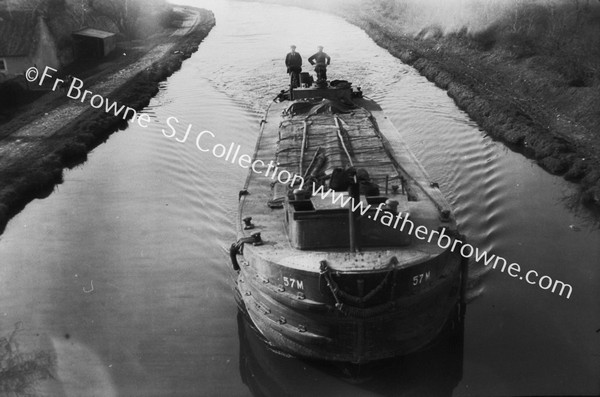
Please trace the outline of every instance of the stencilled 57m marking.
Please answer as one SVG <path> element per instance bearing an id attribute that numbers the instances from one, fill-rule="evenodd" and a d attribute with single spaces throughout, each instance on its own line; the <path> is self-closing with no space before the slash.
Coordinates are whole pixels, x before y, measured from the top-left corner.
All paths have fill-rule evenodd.
<path id="1" fill-rule="evenodd" d="M 284 286 L 294 288 L 300 290 L 304 290 L 303 280 L 300 280 L 284 276 L 283 278 L 283 282 Z"/>
<path id="2" fill-rule="evenodd" d="M 413 276 L 412 281 L 412 285 L 415 286 L 416 286 L 424 282 L 429 280 L 431 276 L 430 273 L 430 271 L 426 271 L 428 272 L 423 273 Z"/>

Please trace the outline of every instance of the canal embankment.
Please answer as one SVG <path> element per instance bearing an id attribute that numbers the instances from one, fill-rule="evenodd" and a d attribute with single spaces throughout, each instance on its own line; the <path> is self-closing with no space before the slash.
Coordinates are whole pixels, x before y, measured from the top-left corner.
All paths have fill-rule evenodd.
<path id="1" fill-rule="evenodd" d="M 114 132 L 127 127 L 127 122 L 122 118 L 80 102 L 65 99 L 67 93 L 63 92 L 54 99 L 59 104 L 28 123 L 2 135 L 0 142 L 0 232 L 2 232 L 10 218 L 23 209 L 26 204 L 36 198 L 42 198 L 51 193 L 56 185 L 62 182 L 63 169 L 73 167 L 85 161 L 89 152 L 107 139 Z M 215 24 L 214 14 L 209 10 L 188 7 L 178 9 L 185 17 L 180 27 L 148 39 L 156 45 L 150 45 L 147 53 L 100 79 L 86 81 L 84 88 L 136 110 L 142 110 L 158 92 L 160 83 L 180 68 L 183 61 L 193 54 Z M 2 129 L 12 128 L 9 124 L 4 124 Z M 40 72 L 45 68 L 39 64 Z"/>
<path id="2" fill-rule="evenodd" d="M 600 114 L 600 79 L 597 22 L 600 17 L 600 4 L 560 2 L 553 3 L 491 2 L 476 1 L 460 2 L 418 2 L 409 0 L 337 1 L 328 2 L 287 0 L 262 0 L 322 11 L 337 15 L 363 29 L 377 44 L 416 69 L 424 76 L 441 88 L 484 130 L 493 138 L 506 144 L 509 148 L 530 158 L 550 173 L 561 176 L 580 185 L 580 201 L 596 209 L 600 208 Z"/>

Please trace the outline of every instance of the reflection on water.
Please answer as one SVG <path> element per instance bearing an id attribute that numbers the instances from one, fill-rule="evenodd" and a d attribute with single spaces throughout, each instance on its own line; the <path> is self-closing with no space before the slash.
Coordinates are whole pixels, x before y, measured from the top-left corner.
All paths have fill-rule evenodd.
<path id="1" fill-rule="evenodd" d="M 87 164 L 65 173 L 65 183 L 46 199 L 34 201 L 9 224 L 0 241 L 0 335 L 8 335 L 19 321 L 28 340 L 20 345 L 24 352 L 46 351 L 56 358 L 58 375 L 46 395 L 197 396 L 248 396 L 251 389 L 295 394 L 341 391 L 346 395 L 452 394 L 457 395 L 483 395 L 598 394 L 600 366 L 600 268 L 600 232 L 587 222 L 588 214 L 569 210 L 562 201 L 575 191 L 572 186 L 490 139 L 458 109 L 447 95 L 377 46 L 362 31 L 335 17 L 287 7 L 223 1 L 187 2 L 215 9 L 217 25 L 196 53 L 163 86 L 146 110 L 153 122 L 145 129 L 133 124 L 90 153 Z M 568 300 L 472 262 L 469 313 L 465 323 L 462 353 L 439 350 L 407 358 L 364 373 L 274 356 L 245 333 L 239 339 L 228 259 L 223 250 L 235 239 L 234 226 L 238 195 L 247 171 L 198 151 L 191 139 L 184 145 L 161 134 L 169 116 L 177 117 L 182 127 L 192 123 L 194 135 L 205 129 L 215 133 L 215 143 L 242 145 L 241 153 L 252 153 L 264 105 L 287 83 L 283 58 L 292 42 L 306 58 L 321 43 L 332 57 L 331 78 L 351 79 L 377 100 L 455 208 L 463 232 L 474 245 L 573 285 L 573 296 Z M 462 377 L 455 361 L 461 357 Z"/>
<path id="2" fill-rule="evenodd" d="M 26 352 L 21 349 L 21 341 L 18 334 L 23 331 L 21 322 L 17 322 L 9 334 L 0 337 L 0 394 L 3 395 L 23 395 L 31 392 L 34 386 L 39 381 L 53 377 L 53 370 L 55 366 L 54 357 L 46 351 L 42 350 L 38 350 Z"/>
<path id="3" fill-rule="evenodd" d="M 270 350 L 265 343 L 258 335 L 249 318 L 240 311 L 237 318 L 240 343 L 239 365 L 242 379 L 255 397 L 296 396 L 324 395 L 331 396 L 342 396 L 355 395 L 359 390 L 361 395 L 370 396 L 451 396 L 454 389 L 461 380 L 463 369 L 464 322 L 454 330 L 447 330 L 432 347 L 422 352 L 394 359 L 360 365 L 320 362 L 295 359 Z"/>

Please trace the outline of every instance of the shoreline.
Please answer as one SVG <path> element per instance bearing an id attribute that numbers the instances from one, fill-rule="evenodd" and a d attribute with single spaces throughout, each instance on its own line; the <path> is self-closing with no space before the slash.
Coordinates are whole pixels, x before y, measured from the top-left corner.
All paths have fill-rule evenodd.
<path id="1" fill-rule="evenodd" d="M 528 108 L 533 107 L 515 100 L 511 100 L 509 91 L 504 99 L 496 99 L 493 104 L 480 93 L 489 82 L 478 82 L 468 76 L 454 73 L 443 66 L 442 61 L 429 53 L 428 49 L 419 48 L 419 41 L 406 37 L 389 35 L 368 23 L 363 21 L 353 23 L 365 31 L 376 43 L 406 64 L 412 66 L 423 76 L 445 91 L 461 110 L 465 111 L 488 135 L 514 151 L 534 160 L 542 168 L 553 175 L 562 176 L 565 180 L 578 184 L 580 191 L 580 202 L 596 210 L 600 210 L 600 163 L 595 153 L 588 147 L 584 147 L 584 143 L 572 141 L 569 136 L 563 136 L 551 130 L 549 126 L 543 126 Z"/>
<path id="2" fill-rule="evenodd" d="M 76 116 L 65 121 L 59 120 L 48 127 L 45 122 L 37 126 L 33 125 L 41 120 L 32 120 L 27 126 L 0 140 L 0 150 L 4 149 L 9 154 L 0 160 L 0 236 L 10 219 L 21 211 L 28 203 L 37 198 L 45 198 L 53 192 L 55 186 L 63 182 L 63 169 L 71 168 L 86 161 L 89 152 L 107 140 L 112 133 L 126 128 L 128 121 L 89 106 L 77 112 L 77 101 L 72 101 L 61 108 L 52 109 L 59 115 L 55 118 L 61 119 L 61 113 L 72 113 Z M 185 19 L 188 23 L 195 16 L 194 25 L 179 37 L 174 36 L 178 29 L 168 37 L 175 37 L 175 41 L 171 44 L 158 49 L 162 53 L 154 54 L 150 66 L 138 65 L 135 60 L 132 65 L 138 69 L 132 71 L 133 75 L 123 81 L 117 81 L 117 87 L 109 93 L 111 99 L 139 111 L 148 105 L 150 101 L 159 91 L 159 83 L 181 68 L 182 62 L 193 54 L 215 25 L 214 14 L 208 10 L 191 7 L 185 7 L 193 12 Z M 22 152 L 18 145 L 24 141 L 29 141 Z M 118 72 L 111 74 L 108 78 L 118 79 Z M 161 46 L 157 45 L 148 51 L 147 55 Z M 87 88 L 94 91 L 95 84 Z M 48 128 L 52 130 L 48 132 L 40 131 Z"/>

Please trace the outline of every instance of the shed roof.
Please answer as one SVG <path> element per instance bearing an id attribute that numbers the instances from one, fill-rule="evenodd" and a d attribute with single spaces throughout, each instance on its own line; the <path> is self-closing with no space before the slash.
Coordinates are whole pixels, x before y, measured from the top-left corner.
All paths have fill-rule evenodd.
<path id="1" fill-rule="evenodd" d="M 0 11 L 0 56 L 6 57 L 23 56 L 29 55 L 34 44 L 35 40 L 35 32 L 37 20 L 36 15 L 30 11 Z"/>
<path id="2" fill-rule="evenodd" d="M 104 39 L 116 35 L 113 33 L 109 32 L 91 28 L 86 28 L 72 33 L 73 35 L 89 37 Z"/>

